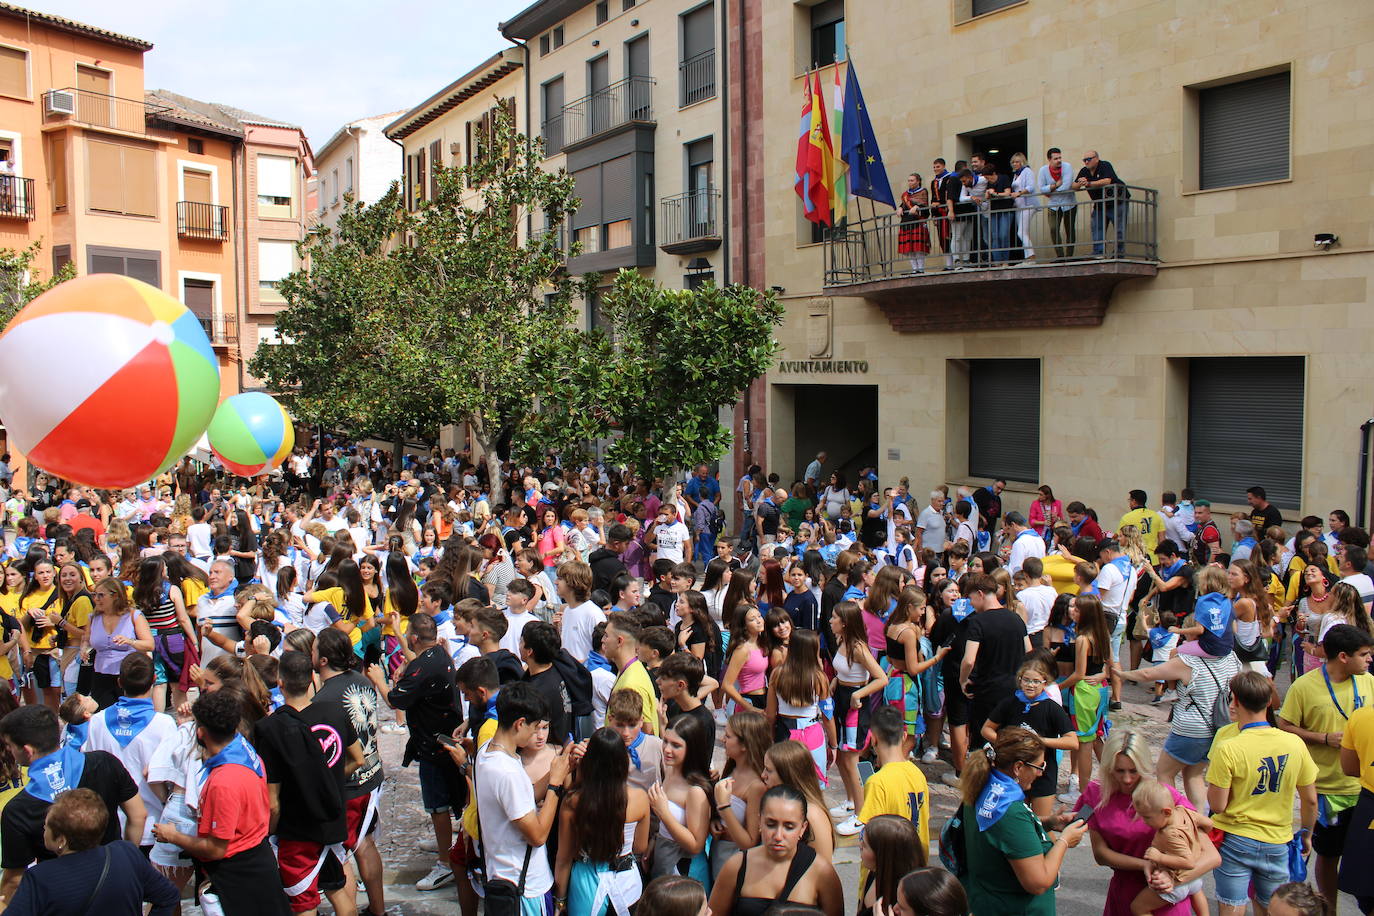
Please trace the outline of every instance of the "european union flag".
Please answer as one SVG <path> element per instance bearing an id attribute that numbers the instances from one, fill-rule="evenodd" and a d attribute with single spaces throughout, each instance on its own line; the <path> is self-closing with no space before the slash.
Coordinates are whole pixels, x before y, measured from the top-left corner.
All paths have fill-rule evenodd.
<path id="1" fill-rule="evenodd" d="M 849 167 L 849 195 L 856 197 L 866 197 L 876 202 L 882 202 L 895 209 L 896 204 L 869 116 L 866 109 L 852 58 L 848 64 L 844 101 L 842 139 L 842 157 Z"/>

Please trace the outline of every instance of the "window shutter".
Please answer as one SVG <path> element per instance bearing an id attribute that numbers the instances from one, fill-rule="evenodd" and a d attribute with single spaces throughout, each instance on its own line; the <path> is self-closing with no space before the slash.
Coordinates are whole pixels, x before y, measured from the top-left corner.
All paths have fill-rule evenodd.
<path id="1" fill-rule="evenodd" d="M 294 243 L 288 241 L 270 240 L 259 240 L 259 258 L 258 273 L 260 282 L 277 282 L 282 280 L 294 270 Z"/>
<path id="2" fill-rule="evenodd" d="M 714 4 L 709 4 L 683 15 L 684 59 L 689 60 L 698 55 L 714 49 Z"/>
<path id="3" fill-rule="evenodd" d="M 214 282 L 195 279 L 185 279 L 183 283 L 183 301 L 187 308 L 199 318 L 209 318 L 213 316 L 214 310 Z"/>
<path id="4" fill-rule="evenodd" d="M 442 163 L 442 140 L 434 140 L 430 146 L 430 197 L 433 198 L 437 196 L 438 192 L 438 176 L 439 169 Z"/>
<path id="5" fill-rule="evenodd" d="M 601 198 L 601 175 L 599 166 L 574 172 L 575 194 L 582 202 L 570 219 L 574 230 L 592 226 L 599 226 L 601 222 L 600 212 Z"/>
<path id="6" fill-rule="evenodd" d="M 973 16 L 978 16 L 1010 6 L 1021 1 L 1019 0 L 972 0 L 971 12 Z"/>
<path id="7" fill-rule="evenodd" d="M 17 48 L 0 47 L 0 94 L 23 98 L 28 96 L 27 52 Z"/>
<path id="8" fill-rule="evenodd" d="M 1304 357 L 1221 357 L 1190 360 L 1188 435 L 1188 484 L 1199 497 L 1226 503 L 1242 502 L 1246 488 L 1257 485 L 1265 487 L 1269 501 L 1283 509 L 1298 509 L 1301 496 L 1305 372 Z"/>
<path id="9" fill-rule="evenodd" d="M 124 202 L 124 186 L 121 148 L 116 144 L 91 139 L 87 141 L 87 181 L 89 205 L 91 209 L 112 212 L 123 212 Z"/>
<path id="10" fill-rule="evenodd" d="M 629 154 L 606 162 L 601 165 L 602 174 L 601 178 L 602 222 L 607 223 L 623 219 L 629 219 L 633 216 L 634 202 L 634 180 L 633 157 Z"/>
<path id="11" fill-rule="evenodd" d="M 290 199 L 294 197 L 294 183 L 295 159 L 284 157 L 259 155 L 257 159 L 257 187 L 259 196 L 285 198 Z"/>
<path id="12" fill-rule="evenodd" d="M 1290 116 L 1290 74 L 1285 72 L 1273 75 L 1203 90 L 1199 92 L 1200 187 L 1206 189 L 1289 178 Z"/>
<path id="13" fill-rule="evenodd" d="M 156 216 L 158 212 L 157 175 L 155 152 L 151 149 L 127 146 L 122 148 L 123 158 L 123 180 L 125 185 L 124 198 L 124 212 L 131 215 Z"/>
<path id="14" fill-rule="evenodd" d="M 426 185 L 427 181 L 426 162 L 426 149 L 422 147 L 416 152 L 415 197 L 417 202 L 426 199 Z"/>
<path id="15" fill-rule="evenodd" d="M 991 359 L 969 361 L 969 476 L 1035 483 L 1039 480 L 1040 422 L 1040 360 Z"/>
<path id="16" fill-rule="evenodd" d="M 157 256 L 143 257 L 130 256 L 125 259 L 125 276 L 147 283 L 156 288 L 160 288 L 160 260 Z"/>

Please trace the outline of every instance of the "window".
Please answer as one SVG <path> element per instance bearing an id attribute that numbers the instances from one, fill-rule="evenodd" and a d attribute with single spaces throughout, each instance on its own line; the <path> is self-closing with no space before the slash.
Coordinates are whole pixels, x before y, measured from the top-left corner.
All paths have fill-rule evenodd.
<path id="1" fill-rule="evenodd" d="M 53 271 L 55 275 L 65 268 L 72 260 L 71 245 L 58 245 L 53 247 Z"/>
<path id="2" fill-rule="evenodd" d="M 633 8 L 636 4 L 636 0 L 623 0 L 622 5 L 622 11 L 628 10 Z"/>
<path id="3" fill-rule="evenodd" d="M 143 120 L 141 112 L 137 124 L 121 124 L 113 104 L 113 74 L 106 70 L 79 64 L 76 69 L 77 79 L 76 87 L 79 91 L 77 102 L 77 120 L 92 125 L 108 127 L 123 127 L 142 130 Z"/>
<path id="4" fill-rule="evenodd" d="M 596 4 L 596 24 L 600 25 L 609 20 L 609 0 L 602 0 Z"/>
<path id="5" fill-rule="evenodd" d="M 437 197 L 439 186 L 439 172 L 442 165 L 442 140 L 435 140 L 430 144 L 429 151 L 430 173 L 430 199 Z"/>
<path id="6" fill-rule="evenodd" d="M 160 288 L 160 253 L 155 250 L 145 250 L 114 248 L 90 245 L 87 249 L 88 261 L 88 273 L 111 273 L 130 277 Z"/>
<path id="7" fill-rule="evenodd" d="M 605 316 L 602 304 L 606 295 L 611 292 L 610 286 L 588 290 L 586 301 L 588 324 L 588 331 L 601 330 L 611 337 L 613 330 L 612 326 Z"/>
<path id="8" fill-rule="evenodd" d="M 354 188 L 354 161 L 352 157 L 348 157 L 345 162 L 344 177 L 344 192 L 352 192 Z"/>
<path id="9" fill-rule="evenodd" d="M 193 154 L 204 154 L 204 145 L 202 140 L 195 138 L 188 138 L 187 145 L 188 153 Z"/>
<path id="10" fill-rule="evenodd" d="M 680 66 L 680 106 L 684 107 L 714 97 L 716 92 L 715 29 L 714 3 L 708 3 L 681 16 L 681 36 L 683 56 Z"/>
<path id="11" fill-rule="evenodd" d="M 202 323 L 209 331 L 208 322 L 213 321 L 215 310 L 215 283 L 211 280 L 183 278 L 182 302 Z"/>
<path id="12" fill-rule="evenodd" d="M 416 204 L 426 199 L 427 176 L 426 157 L 426 150 L 422 146 L 414 155 L 413 183 L 414 181 L 412 196 Z"/>
<path id="13" fill-rule="evenodd" d="M 209 204 L 214 204 L 214 177 L 211 172 L 198 169 L 183 168 L 182 175 L 183 200 L 190 202 Z"/>
<path id="14" fill-rule="evenodd" d="M 694 271 L 684 275 L 684 288 L 688 290 L 696 290 L 701 288 L 707 284 L 715 282 L 715 275 L 714 271 Z"/>
<path id="15" fill-rule="evenodd" d="M 1040 424 L 1040 362 L 1036 359 L 989 359 L 969 361 L 968 370 L 968 456 L 969 476 L 1039 483 Z"/>
<path id="16" fill-rule="evenodd" d="M 293 214 L 293 204 L 296 181 L 297 164 L 295 158 L 259 155 L 256 162 L 258 211 L 260 217 L 275 218 L 290 218 Z"/>
<path id="17" fill-rule="evenodd" d="M 1248 486 L 1264 486 L 1269 501 L 1283 510 L 1299 508 L 1303 466 L 1305 367 L 1304 357 L 1221 357 L 1190 359 L 1189 367 L 1187 482 L 1198 497 L 1224 503 L 1241 503 Z"/>
<path id="18" fill-rule="evenodd" d="M 1021 3 L 1024 0 L 972 0 L 970 12 L 973 17 L 980 16 L 989 13 Z"/>
<path id="19" fill-rule="evenodd" d="M 560 25 L 552 29 L 552 46 L 554 50 L 562 47 L 564 43 L 564 27 Z"/>
<path id="20" fill-rule="evenodd" d="M 61 135 L 48 135 L 46 139 L 45 150 L 49 190 L 54 210 L 66 209 L 67 204 L 67 179 L 66 138 Z"/>
<path id="21" fill-rule="evenodd" d="M 336 205 L 339 201 L 340 184 L 339 179 L 339 173 L 337 169 L 333 169 L 331 174 L 333 191 L 331 198 L 331 205 Z"/>
<path id="22" fill-rule="evenodd" d="M 87 142 L 87 196 L 90 210 L 127 215 L 155 217 L 157 213 L 157 180 L 154 149 L 90 139 Z"/>
<path id="23" fill-rule="evenodd" d="M 1284 72 L 1198 91 L 1200 188 L 1207 189 L 1286 179 L 1290 177 L 1290 73 Z"/>
<path id="24" fill-rule="evenodd" d="M 547 33 L 539 37 L 539 52 L 541 57 L 550 53 L 550 34 Z"/>
<path id="25" fill-rule="evenodd" d="M 29 98 L 28 78 L 28 53 L 22 49 L 0 46 L 0 95 L 22 98 Z"/>
<path id="26" fill-rule="evenodd" d="M 283 301 L 278 289 L 281 283 L 295 268 L 295 243 L 290 241 L 276 240 L 258 240 L 258 257 L 259 299 L 265 300 Z"/>
<path id="27" fill-rule="evenodd" d="M 844 0 L 825 0 L 810 9 L 811 58 L 809 64 L 813 67 L 826 65 L 846 59 L 844 16 Z"/>
<path id="28" fill-rule="evenodd" d="M 564 124 L 563 109 L 565 100 L 564 79 L 561 75 L 549 81 L 541 86 L 542 123 L 542 134 L 544 142 L 544 152 L 546 156 L 554 155 L 561 151 L 564 141 Z"/>

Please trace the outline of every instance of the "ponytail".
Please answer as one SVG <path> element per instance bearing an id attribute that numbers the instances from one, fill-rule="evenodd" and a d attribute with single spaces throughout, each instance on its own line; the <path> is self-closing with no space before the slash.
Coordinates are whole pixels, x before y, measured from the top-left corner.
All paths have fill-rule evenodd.
<path id="1" fill-rule="evenodd" d="M 1028 729 L 1019 727 L 1002 728 L 994 742 L 979 749 L 970 751 L 960 778 L 959 788 L 963 802 L 971 806 L 976 804 L 994 768 L 1005 771 L 1017 762 L 1029 763 L 1045 753 L 1045 747 L 1040 737 Z"/>

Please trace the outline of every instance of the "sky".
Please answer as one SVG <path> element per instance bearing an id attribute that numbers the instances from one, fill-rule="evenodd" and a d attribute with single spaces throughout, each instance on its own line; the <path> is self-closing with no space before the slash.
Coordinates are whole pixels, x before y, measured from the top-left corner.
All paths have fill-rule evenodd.
<path id="1" fill-rule="evenodd" d="M 195 0 L 125 0 L 113 4 L 106 0 L 14 0 L 16 4 L 152 42 L 155 48 L 145 55 L 145 88 L 171 90 L 200 100 L 221 102 L 303 127 L 316 150 L 348 121 L 413 107 L 508 44 L 496 27 L 530 4 L 533 0 L 459 0 L 383 3 L 360 0 Z"/>

